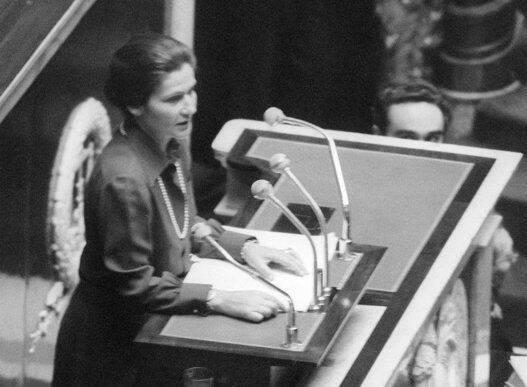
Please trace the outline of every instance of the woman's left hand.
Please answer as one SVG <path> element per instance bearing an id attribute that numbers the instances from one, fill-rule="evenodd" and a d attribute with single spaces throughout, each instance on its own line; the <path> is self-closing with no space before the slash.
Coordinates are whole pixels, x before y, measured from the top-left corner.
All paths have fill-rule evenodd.
<path id="1" fill-rule="evenodd" d="M 286 270 L 290 271 L 295 274 L 301 276 L 306 275 L 308 272 L 303 263 L 299 255 L 292 249 L 278 249 L 272 248 L 255 243 L 249 243 L 244 248 L 244 256 L 246 263 L 257 271 L 261 275 L 267 279 L 272 281 L 273 277 L 272 272 L 268 266 L 269 263 L 273 263 L 279 265 Z"/>

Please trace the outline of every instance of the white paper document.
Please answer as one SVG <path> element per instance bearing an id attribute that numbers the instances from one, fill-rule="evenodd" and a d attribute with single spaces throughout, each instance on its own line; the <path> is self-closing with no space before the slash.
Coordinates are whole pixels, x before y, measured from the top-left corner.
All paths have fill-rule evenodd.
<path id="1" fill-rule="evenodd" d="M 225 226 L 228 230 L 255 236 L 260 244 L 279 249 L 292 248 L 300 255 L 308 272 L 306 276 L 299 276 L 273 266 L 273 283 L 290 295 L 297 311 L 307 311 L 309 306 L 313 301 L 313 256 L 311 244 L 304 235 L 266 231 L 243 229 Z M 288 301 L 286 297 L 266 284 L 228 262 L 224 260 L 201 258 L 191 266 L 191 268 L 184 281 L 186 283 L 198 283 L 211 284 L 214 288 L 222 290 L 259 290 L 273 294 L 287 305 Z M 324 251 L 324 241 L 323 236 L 313 236 L 319 258 L 318 267 L 323 269 Z M 329 234 L 330 257 L 333 256 L 336 244 L 336 238 L 334 234 Z"/>

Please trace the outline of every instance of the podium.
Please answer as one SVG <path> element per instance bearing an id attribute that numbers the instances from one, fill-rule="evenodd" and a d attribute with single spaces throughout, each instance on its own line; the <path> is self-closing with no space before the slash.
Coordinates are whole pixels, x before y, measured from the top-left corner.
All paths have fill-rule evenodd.
<path id="1" fill-rule="evenodd" d="M 343 132 L 329 131 L 336 141 L 350 198 L 353 241 L 366 252 L 354 271 L 340 282 L 341 286 L 326 313 L 299 313 L 302 346 L 285 349 L 278 344 L 283 339 L 284 315 L 256 325 L 221 316 L 150 316 L 136 340 L 145 359 L 167 359 L 172 353 L 197 365 L 213 366 L 220 371 L 240 367 L 251 377 L 273 365 L 284 365 L 295 371 L 295 380 L 301 385 L 386 385 L 392 382 L 398 366 L 413 346 L 448 290 L 466 265 L 473 248 L 473 240 L 522 156 L 516 153 L 443 144 L 428 143 Z M 266 162 L 273 153 L 285 153 L 292 161 L 291 169 L 323 209 L 329 229 L 341 235 L 342 209 L 326 143 L 306 128 L 279 125 L 272 130 L 263 121 L 233 120 L 225 125 L 214 141 L 213 148 L 224 166 L 271 181 L 277 197 L 300 216 L 305 216 L 305 202 L 291 182 L 269 170 Z M 236 225 L 254 229 L 286 231 L 288 226 L 279 212 L 268 203 L 253 201 L 240 183 L 234 204 L 226 197 L 217 209 L 219 216 L 233 215 L 232 222 Z M 253 382 L 267 383 L 264 378 Z"/>

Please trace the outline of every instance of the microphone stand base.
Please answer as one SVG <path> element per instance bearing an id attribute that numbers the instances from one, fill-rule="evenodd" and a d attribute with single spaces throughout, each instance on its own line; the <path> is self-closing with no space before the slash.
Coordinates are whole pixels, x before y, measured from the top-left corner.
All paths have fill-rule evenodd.
<path id="1" fill-rule="evenodd" d="M 326 310 L 331 302 L 337 291 L 337 289 L 333 287 L 333 288 L 329 287 L 325 287 L 322 292 L 322 295 L 318 297 L 317 307 L 318 306 L 319 307 L 318 311 L 322 312 L 326 311 Z"/>
<path id="2" fill-rule="evenodd" d="M 360 246 L 353 243 L 352 244 L 352 240 L 339 238 L 337 245 L 336 258 L 343 261 L 353 261 L 362 258 L 364 254 L 364 252 L 360 250 Z"/>
<path id="3" fill-rule="evenodd" d="M 321 312 L 322 310 L 321 306 L 318 304 L 313 304 L 309 306 L 308 311 L 309 312 Z"/>
<path id="4" fill-rule="evenodd" d="M 286 340 L 282 345 L 282 347 L 287 348 L 293 348 L 298 347 L 300 343 L 298 339 L 298 327 L 295 325 L 288 325 L 286 328 Z"/>
<path id="5" fill-rule="evenodd" d="M 302 348 L 302 346 L 300 342 L 291 342 L 293 343 L 284 342 L 282 345 L 283 349 L 284 348 L 295 350 L 301 350 Z"/>

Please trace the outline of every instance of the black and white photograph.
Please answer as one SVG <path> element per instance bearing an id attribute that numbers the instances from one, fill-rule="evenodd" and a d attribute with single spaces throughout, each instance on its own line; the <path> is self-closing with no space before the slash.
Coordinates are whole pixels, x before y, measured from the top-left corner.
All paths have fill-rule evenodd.
<path id="1" fill-rule="evenodd" d="M 105 386 L 326 387 L 527 387 L 527 157 L 527 1 L 517 0 L 0 0 L 0 373 L 0 386 L 49 387 Z"/>

